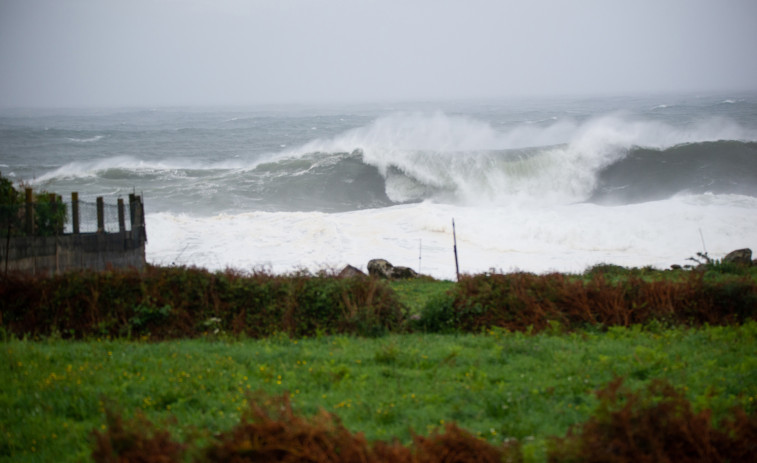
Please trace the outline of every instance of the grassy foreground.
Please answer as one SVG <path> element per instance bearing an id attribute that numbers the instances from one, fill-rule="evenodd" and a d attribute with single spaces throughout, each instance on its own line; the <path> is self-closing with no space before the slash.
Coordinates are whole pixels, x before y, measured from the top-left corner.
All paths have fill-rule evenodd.
<path id="1" fill-rule="evenodd" d="M 621 375 L 631 389 L 638 389 L 658 377 L 684 390 L 696 410 L 712 408 L 714 418 L 725 415 L 734 404 L 754 415 L 757 403 L 757 322 L 749 321 L 740 326 L 662 329 L 659 325 L 566 333 L 555 331 L 532 335 L 494 330 L 480 334 L 420 334 L 390 335 L 375 339 L 341 336 L 326 336 L 304 339 L 276 336 L 263 339 L 213 338 L 151 343 L 122 340 L 75 341 L 52 338 L 34 342 L 11 337 L 1 343 L 0 358 L 0 461 L 86 461 L 92 451 L 91 430 L 105 428 L 105 408 L 109 402 L 128 418 L 138 409 L 181 440 L 198 442 L 237 423 L 250 391 L 261 390 L 273 395 L 289 391 L 295 411 L 310 416 L 322 408 L 338 415 L 349 430 L 364 432 L 368 439 L 410 439 L 410 428 L 424 435 L 450 421 L 493 443 L 512 437 L 522 441 L 526 461 L 545 461 L 547 437 L 564 435 L 571 425 L 586 421 L 598 403 L 591 392 Z"/>

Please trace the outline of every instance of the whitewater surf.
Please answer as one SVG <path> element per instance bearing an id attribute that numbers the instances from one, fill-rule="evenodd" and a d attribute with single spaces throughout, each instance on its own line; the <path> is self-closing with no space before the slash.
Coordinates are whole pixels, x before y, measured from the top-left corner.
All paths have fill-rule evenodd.
<path id="1" fill-rule="evenodd" d="M 113 198 L 137 191 L 146 198 L 149 262 L 164 265 L 194 265 L 214 270 L 229 267 L 245 270 L 262 268 L 275 272 L 364 266 L 369 259 L 383 257 L 398 265 L 417 267 L 422 252 L 422 272 L 442 279 L 455 277 L 451 221 L 455 218 L 461 272 L 474 273 L 485 271 L 578 272 L 598 263 L 666 268 L 705 250 L 715 257 L 737 248 L 757 245 L 757 95 L 630 98 L 483 102 L 349 107 L 249 109 L 186 109 L 10 112 L 0 115 L 0 151 L 3 174 L 64 195 L 77 190 L 82 198 L 101 196 Z"/>

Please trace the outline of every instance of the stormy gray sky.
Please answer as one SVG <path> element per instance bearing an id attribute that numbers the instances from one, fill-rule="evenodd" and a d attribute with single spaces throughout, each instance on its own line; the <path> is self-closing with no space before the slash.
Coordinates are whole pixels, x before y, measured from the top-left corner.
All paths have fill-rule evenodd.
<path id="1" fill-rule="evenodd" d="M 245 105 L 261 103 L 329 103 L 529 96 L 686 91 L 757 90 L 757 1 L 745 0 L 201 0 L 0 0 L 0 107 L 54 107 L 197 105 Z"/>

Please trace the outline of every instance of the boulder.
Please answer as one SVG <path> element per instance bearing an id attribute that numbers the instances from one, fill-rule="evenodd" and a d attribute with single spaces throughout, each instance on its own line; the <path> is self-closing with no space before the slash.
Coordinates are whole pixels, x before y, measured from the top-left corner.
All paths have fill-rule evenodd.
<path id="1" fill-rule="evenodd" d="M 395 266 L 392 270 L 392 279 L 410 279 L 415 278 L 419 275 L 414 270 L 408 267 Z"/>
<path id="2" fill-rule="evenodd" d="M 417 273 L 412 268 L 398 266 L 396 267 L 384 259 L 373 259 L 368 262 L 367 266 L 369 274 L 374 277 L 384 279 L 408 279 L 418 277 Z"/>
<path id="3" fill-rule="evenodd" d="M 347 265 L 342 269 L 338 275 L 339 278 L 352 278 L 359 277 L 357 278 L 367 277 L 367 275 L 359 269 L 351 265 Z"/>
<path id="4" fill-rule="evenodd" d="M 367 267 L 370 276 L 378 278 L 387 279 L 391 279 L 393 265 L 387 261 L 383 259 L 373 259 L 368 262 Z"/>
<path id="5" fill-rule="evenodd" d="M 735 250 L 729 253 L 722 259 L 725 264 L 725 262 L 749 266 L 752 265 L 752 251 L 748 248 L 741 249 Z"/>

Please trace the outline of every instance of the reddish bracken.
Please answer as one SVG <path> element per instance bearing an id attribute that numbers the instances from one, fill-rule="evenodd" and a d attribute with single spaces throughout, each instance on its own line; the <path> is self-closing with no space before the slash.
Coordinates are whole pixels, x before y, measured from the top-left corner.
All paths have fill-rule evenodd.
<path id="1" fill-rule="evenodd" d="M 521 444 L 515 440 L 495 446 L 450 423 L 442 431 L 426 436 L 413 435 L 412 444 L 405 446 L 398 442 L 368 442 L 362 433 L 352 433 L 343 426 L 336 415 L 323 411 L 310 418 L 299 416 L 292 409 L 288 395 L 269 398 L 259 394 L 250 398 L 249 408 L 235 428 L 217 435 L 203 450 L 174 441 L 168 432 L 158 430 L 141 414 L 127 422 L 111 412 L 107 412 L 108 426 L 105 431 L 95 431 L 93 458 L 96 462 L 168 462 L 189 461 L 188 455 L 196 462 L 302 462 L 427 463 L 518 462 L 523 461 Z M 596 392 L 601 403 L 587 422 L 575 426 L 563 437 L 549 438 L 548 462 L 724 462 L 757 461 L 757 415 L 749 415 L 739 408 L 715 427 L 708 410 L 695 412 L 683 393 L 665 382 L 653 380 L 644 391 L 634 392 L 625 387 L 621 378 Z"/>
<path id="2" fill-rule="evenodd" d="M 732 418 L 724 420 L 719 426 L 713 426 L 709 410 L 694 412 L 691 405 L 682 392 L 659 380 L 652 381 L 644 392 L 632 392 L 624 387 L 622 379 L 616 379 L 605 388 L 596 392 L 601 404 L 588 421 L 571 429 L 564 438 L 553 438 L 548 457 L 549 462 L 579 461 L 584 462 L 718 462 L 757 461 L 757 416 L 748 416 L 741 410 L 734 410 Z"/>
<path id="3" fill-rule="evenodd" d="M 192 452 L 197 462 L 324 463 L 434 463 L 515 462 L 522 461 L 519 444 L 514 442 L 501 446 L 495 446 L 474 436 L 452 424 L 448 424 L 443 433 L 434 433 L 427 437 L 414 435 L 411 446 L 404 446 L 399 441 L 369 443 L 361 433 L 352 433 L 343 426 L 337 416 L 323 411 L 311 418 L 299 416 L 292 410 L 288 395 L 265 399 L 261 394 L 250 400 L 249 408 L 235 428 L 216 436 L 207 448 Z M 97 463 L 128 462 L 178 462 L 191 453 L 186 445 L 173 441 L 168 433 L 159 431 L 141 415 L 126 423 L 112 413 L 108 413 L 108 427 L 104 432 L 95 431 L 95 447 L 91 456 Z"/>
<path id="4" fill-rule="evenodd" d="M 476 275 L 463 278 L 450 293 L 459 330 L 478 332 L 485 328 L 499 327 L 514 331 L 540 332 L 548 328 L 551 322 L 559 322 L 565 329 L 578 329 L 590 326 L 626 326 L 649 323 L 654 320 L 666 323 L 691 325 L 740 323 L 757 316 L 757 284 L 750 278 L 735 278 L 724 281 L 707 280 L 701 273 L 693 272 L 672 280 L 648 281 L 634 275 L 616 283 L 608 281 L 600 274 L 587 281 L 559 274 L 539 275 L 525 273 Z"/>

